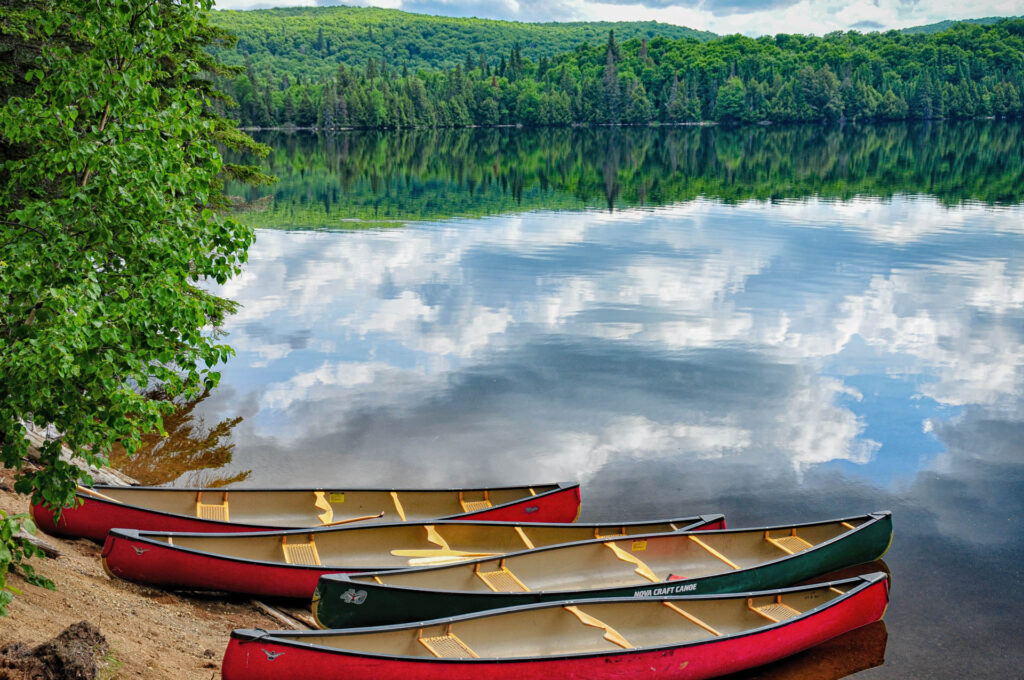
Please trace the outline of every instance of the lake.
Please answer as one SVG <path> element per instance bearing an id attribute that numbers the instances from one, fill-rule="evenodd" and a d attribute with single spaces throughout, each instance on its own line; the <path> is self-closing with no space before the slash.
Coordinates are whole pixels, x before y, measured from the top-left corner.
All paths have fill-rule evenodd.
<path id="1" fill-rule="evenodd" d="M 125 468 L 148 481 L 189 483 L 231 480 L 253 485 L 450 486 L 581 480 L 584 520 L 605 521 L 723 511 L 733 527 L 817 520 L 887 509 L 894 511 L 895 541 L 884 561 L 894 578 L 886 624 L 846 645 L 867 658 L 842 667 L 818 654 L 742 677 L 837 677 L 871 665 L 857 677 L 1016 677 L 1024 660 L 1021 579 L 1024 539 L 1024 126 L 988 122 L 899 126 L 490 130 L 261 136 L 273 149 L 264 166 L 281 179 L 269 189 L 228 188 L 259 232 L 244 273 L 218 290 L 243 305 L 224 330 L 238 355 L 223 368 L 220 387 L 177 419 L 160 463 L 144 455 Z"/>

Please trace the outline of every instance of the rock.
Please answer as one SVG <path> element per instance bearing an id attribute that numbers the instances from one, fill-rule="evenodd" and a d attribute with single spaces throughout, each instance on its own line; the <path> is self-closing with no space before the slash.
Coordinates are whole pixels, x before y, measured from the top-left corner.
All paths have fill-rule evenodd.
<path id="1" fill-rule="evenodd" d="M 8 644 L 0 648 L 0 680 L 95 680 L 99 661 L 108 651 L 107 641 L 97 627 L 87 621 L 81 621 L 70 626 L 56 637 L 34 648 L 19 642 Z"/>

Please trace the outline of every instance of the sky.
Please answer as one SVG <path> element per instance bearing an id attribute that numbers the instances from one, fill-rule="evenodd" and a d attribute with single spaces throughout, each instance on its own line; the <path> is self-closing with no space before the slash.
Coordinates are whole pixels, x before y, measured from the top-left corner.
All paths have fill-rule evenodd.
<path id="1" fill-rule="evenodd" d="M 1024 0 L 610 0 L 355 0 L 343 3 L 331 0 L 216 0 L 217 9 L 244 9 L 335 4 L 383 7 L 433 15 L 486 18 L 533 22 L 544 21 L 617 21 L 654 20 L 722 34 L 742 33 L 748 35 L 787 33 L 822 34 L 836 30 L 885 30 L 927 24 L 949 19 L 963 19 L 996 16 L 1018 16 L 1024 14 Z"/>

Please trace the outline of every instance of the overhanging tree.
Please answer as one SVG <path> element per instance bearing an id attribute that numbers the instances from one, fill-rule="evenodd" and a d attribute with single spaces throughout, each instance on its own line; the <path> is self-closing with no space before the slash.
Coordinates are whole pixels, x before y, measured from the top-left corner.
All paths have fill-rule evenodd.
<path id="1" fill-rule="evenodd" d="M 4 61 L 0 125 L 0 461 L 19 472 L 14 488 L 54 508 L 71 504 L 77 483 L 92 480 L 78 467 L 61 457 L 62 445 L 88 464 L 102 465 L 115 441 L 133 451 L 143 433 L 159 428 L 175 397 L 195 397 L 219 379 L 213 367 L 232 352 L 211 332 L 232 306 L 203 288 L 203 280 L 223 282 L 239 270 L 254 233 L 220 214 L 224 173 L 246 174 L 244 168 L 224 167 L 215 142 L 247 143 L 208 108 L 214 93 L 200 74 L 212 67 L 202 48 L 216 35 L 205 22 L 211 0 L 130 0 L 117 1 L 30 0 L 5 3 L 0 28 Z M 54 426 L 57 433 L 41 449 L 41 467 L 26 468 L 25 422 Z M 0 544 L 0 594 L 7 566 L 20 560 L 24 547 L 3 550 Z M 160 386 L 164 400 L 147 399 L 146 388 Z M 5 532 L 19 520 L 0 518 Z"/>

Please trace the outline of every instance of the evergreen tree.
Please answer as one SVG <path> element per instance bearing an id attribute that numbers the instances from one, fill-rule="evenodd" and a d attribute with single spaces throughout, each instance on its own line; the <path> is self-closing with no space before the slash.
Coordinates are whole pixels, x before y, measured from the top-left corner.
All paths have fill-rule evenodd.
<path id="1" fill-rule="evenodd" d="M 733 76 L 726 81 L 719 89 L 717 99 L 715 114 L 717 120 L 724 122 L 741 122 L 747 119 L 746 93 L 744 85 L 740 78 Z"/>

